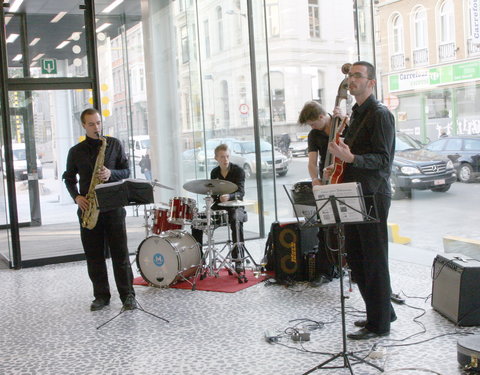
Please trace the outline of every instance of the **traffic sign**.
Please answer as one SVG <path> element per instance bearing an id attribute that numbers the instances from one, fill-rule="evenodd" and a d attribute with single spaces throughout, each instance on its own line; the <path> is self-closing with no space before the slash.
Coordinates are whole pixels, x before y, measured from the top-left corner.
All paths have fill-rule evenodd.
<path id="1" fill-rule="evenodd" d="M 249 106 L 246 104 L 240 104 L 239 109 L 240 113 L 246 115 L 244 114 L 248 114 L 249 110 Z"/>
<path id="2" fill-rule="evenodd" d="M 399 104 L 399 99 L 396 95 L 390 94 L 389 94 L 385 97 L 384 102 L 384 103 L 390 110 L 394 110 L 398 108 Z"/>

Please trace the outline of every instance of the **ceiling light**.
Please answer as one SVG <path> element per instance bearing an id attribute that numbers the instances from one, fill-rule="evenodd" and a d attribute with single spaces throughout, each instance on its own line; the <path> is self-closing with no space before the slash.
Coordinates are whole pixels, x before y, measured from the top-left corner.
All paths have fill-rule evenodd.
<path id="1" fill-rule="evenodd" d="M 52 23 L 56 23 L 62 19 L 67 13 L 68 12 L 63 11 L 61 12 L 60 12 L 49 22 Z"/>
<path id="2" fill-rule="evenodd" d="M 109 13 L 115 8 L 123 2 L 125 0 L 116 0 L 114 1 L 101 12 L 103 13 Z"/>
<path id="3" fill-rule="evenodd" d="M 37 54 L 32 60 L 32 61 L 36 61 L 43 57 L 45 54 L 43 53 L 39 53 L 41 54 Z"/>
<path id="4" fill-rule="evenodd" d="M 17 11 L 20 7 L 23 2 L 23 0 L 15 0 L 15 1 L 12 6 L 8 8 L 8 12 L 12 12 L 13 13 Z"/>
<path id="5" fill-rule="evenodd" d="M 5 25 L 8 25 L 9 21 L 10 22 L 13 17 L 11 16 L 5 16 Z"/>
<path id="6" fill-rule="evenodd" d="M 13 59 L 12 57 L 12 61 L 20 61 L 22 59 L 23 55 L 21 54 L 17 54 Z"/>
<path id="7" fill-rule="evenodd" d="M 37 38 L 35 38 L 30 42 L 29 46 L 33 46 L 37 44 L 40 40 L 42 38 L 35 37 Z"/>
<path id="8" fill-rule="evenodd" d="M 61 49 L 70 43 L 71 42 L 67 40 L 62 42 L 55 48 L 57 49 Z"/>
<path id="9" fill-rule="evenodd" d="M 103 24 L 96 29 L 96 31 L 97 33 L 102 31 L 111 26 L 111 23 L 105 23 Z"/>
<path id="10" fill-rule="evenodd" d="M 9 35 L 6 40 L 7 43 L 11 43 L 15 42 L 15 41 L 19 36 L 19 34 L 18 34 L 13 33 Z"/>

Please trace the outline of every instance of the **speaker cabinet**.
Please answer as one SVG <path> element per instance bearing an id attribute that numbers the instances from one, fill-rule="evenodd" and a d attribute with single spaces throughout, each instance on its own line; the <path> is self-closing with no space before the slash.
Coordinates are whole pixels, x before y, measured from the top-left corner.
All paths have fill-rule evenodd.
<path id="1" fill-rule="evenodd" d="M 309 273 L 309 260 L 311 263 L 311 253 L 317 253 L 318 238 L 317 237 L 318 231 L 317 227 L 302 228 L 301 224 L 296 223 L 283 223 L 273 222 L 271 229 L 273 242 L 274 262 L 275 277 L 279 280 L 303 281 L 312 277 Z"/>
<path id="2" fill-rule="evenodd" d="M 465 255 L 452 253 L 438 254 L 433 263 L 432 303 L 432 307 L 441 314 L 458 325 L 465 326 L 472 326 L 480 324 L 480 290 L 479 286 L 480 278 L 480 262 Z"/>

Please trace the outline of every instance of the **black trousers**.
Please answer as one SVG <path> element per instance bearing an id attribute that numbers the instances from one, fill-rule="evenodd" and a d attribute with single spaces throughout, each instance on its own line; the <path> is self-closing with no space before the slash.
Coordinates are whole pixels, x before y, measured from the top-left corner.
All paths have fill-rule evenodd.
<path id="1" fill-rule="evenodd" d="M 106 244 L 109 247 L 111 256 L 115 281 L 122 302 L 124 302 L 128 294 L 134 294 L 133 284 L 133 275 L 129 259 L 125 219 L 126 213 L 125 208 L 120 208 L 99 214 L 97 225 L 92 230 L 81 227 L 81 238 L 87 262 L 88 273 L 93 286 L 93 293 L 95 298 L 101 298 L 110 299 L 111 295 L 109 285 L 106 261 Z M 78 211 L 79 220 L 81 221 L 81 210 Z"/>
<path id="2" fill-rule="evenodd" d="M 347 254 L 347 260 L 352 272 L 352 276 L 355 280 L 366 306 L 367 320 L 366 329 L 376 333 L 385 333 L 390 331 L 390 322 L 395 319 L 396 315 L 390 300 L 391 294 L 391 288 L 388 261 L 388 236 L 387 219 L 391 198 L 377 193 L 374 197 L 378 212 L 379 223 L 351 225 L 345 223 L 345 246 Z M 373 202 L 373 198 L 365 198 L 367 213 Z M 374 213 L 373 209 L 369 212 Z"/>

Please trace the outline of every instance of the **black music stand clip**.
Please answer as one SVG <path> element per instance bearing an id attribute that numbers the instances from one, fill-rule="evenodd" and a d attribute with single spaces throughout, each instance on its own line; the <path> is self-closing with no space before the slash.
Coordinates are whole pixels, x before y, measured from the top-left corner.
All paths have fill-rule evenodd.
<path id="1" fill-rule="evenodd" d="M 326 228 L 334 228 L 337 235 L 338 250 L 337 254 L 338 258 L 338 264 L 342 265 L 342 257 L 344 250 L 344 226 L 347 225 L 371 223 L 379 223 L 377 209 L 373 198 L 372 202 L 376 217 L 371 216 L 366 210 L 364 202 L 364 197 L 361 193 L 357 196 L 346 196 L 338 197 L 333 194 L 328 196 L 328 198 L 324 198 L 314 199 L 319 207 L 314 215 L 305 222 L 304 226 L 308 224 Z M 344 273 L 343 267 L 339 266 L 340 278 L 340 292 L 341 304 L 342 326 L 342 350 L 330 358 L 304 373 L 303 375 L 309 374 L 318 369 L 327 369 L 348 368 L 351 374 L 353 375 L 352 365 L 349 358 L 353 358 L 359 363 L 363 363 L 375 368 L 383 373 L 384 369 L 357 356 L 353 353 L 347 351 L 346 323 L 345 320 L 345 300 L 343 279 Z M 334 216 L 334 221 L 328 224 L 324 224 L 320 221 L 314 224 L 312 222 L 312 217 L 316 217 L 322 210 L 326 208 L 329 204 Z M 351 210 L 355 213 L 359 213 L 363 216 L 363 220 L 355 221 L 342 221 L 341 215 L 338 208 L 340 206 L 347 210 Z M 353 207 L 344 201 L 348 198 L 358 199 L 362 210 Z M 343 358 L 343 366 L 325 366 L 338 358 Z M 323 205 L 318 203 L 323 201 Z"/>

